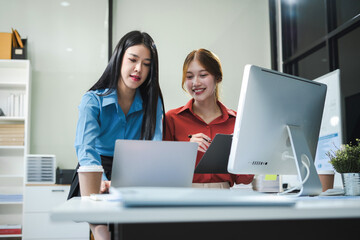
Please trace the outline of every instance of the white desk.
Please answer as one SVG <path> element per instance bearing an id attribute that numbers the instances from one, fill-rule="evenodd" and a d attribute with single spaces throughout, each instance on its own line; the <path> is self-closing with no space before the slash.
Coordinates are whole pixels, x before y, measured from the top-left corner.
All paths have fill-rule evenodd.
<path id="1" fill-rule="evenodd" d="M 52 210 L 50 218 L 54 221 L 79 221 L 115 223 L 115 239 L 117 239 L 120 231 L 121 238 L 128 239 L 165 239 L 173 238 L 200 239 L 223 239 L 236 236 L 247 237 L 263 237 L 265 233 L 279 234 L 284 229 L 284 237 L 289 237 L 289 233 L 297 238 L 302 236 L 313 239 L 314 235 L 322 239 L 330 236 L 332 240 L 336 237 L 354 236 L 354 232 L 360 224 L 360 199 L 341 199 L 337 198 L 319 199 L 310 199 L 304 198 L 298 201 L 294 207 L 204 207 L 124 208 L 117 202 L 94 201 L 88 198 L 73 198 Z"/>

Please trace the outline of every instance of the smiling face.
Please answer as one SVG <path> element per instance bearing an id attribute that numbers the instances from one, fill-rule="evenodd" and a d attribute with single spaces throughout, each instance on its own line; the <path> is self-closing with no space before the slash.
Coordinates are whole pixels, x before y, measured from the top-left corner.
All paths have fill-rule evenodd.
<path id="1" fill-rule="evenodd" d="M 215 96 L 216 84 L 215 77 L 212 75 L 195 59 L 190 63 L 186 72 L 185 85 L 187 90 L 193 98 L 197 101 L 214 100 Z"/>
<path id="2" fill-rule="evenodd" d="M 146 46 L 142 45 L 135 45 L 128 48 L 125 52 L 123 57 L 121 69 L 121 73 L 118 87 L 122 90 L 129 91 L 129 90 L 134 92 L 146 79 L 150 71 L 151 61 L 151 55 L 150 51 Z"/>

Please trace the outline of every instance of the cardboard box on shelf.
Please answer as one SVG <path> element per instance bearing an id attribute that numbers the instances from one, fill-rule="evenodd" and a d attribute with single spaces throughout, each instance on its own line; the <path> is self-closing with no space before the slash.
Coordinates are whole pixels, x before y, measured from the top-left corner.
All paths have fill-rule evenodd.
<path id="1" fill-rule="evenodd" d="M 11 59 L 12 49 L 12 33 L 8 33 L 0 32 L 0 59 Z"/>

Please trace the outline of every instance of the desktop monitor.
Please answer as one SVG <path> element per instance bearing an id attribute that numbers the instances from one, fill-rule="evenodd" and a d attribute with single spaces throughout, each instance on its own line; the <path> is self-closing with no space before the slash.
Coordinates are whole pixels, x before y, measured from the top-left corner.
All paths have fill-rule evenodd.
<path id="1" fill-rule="evenodd" d="M 302 184 L 298 195 L 319 195 L 322 190 L 321 184 L 314 165 L 314 161 L 318 140 L 327 87 L 325 84 L 320 83 L 251 65 L 245 65 L 237 112 L 237 116 L 229 158 L 228 171 L 235 174 L 264 174 L 297 175 Z"/>

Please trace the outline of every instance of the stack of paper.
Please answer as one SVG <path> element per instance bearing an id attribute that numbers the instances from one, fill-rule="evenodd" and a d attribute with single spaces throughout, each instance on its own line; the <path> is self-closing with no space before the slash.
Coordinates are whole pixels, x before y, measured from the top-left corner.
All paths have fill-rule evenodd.
<path id="1" fill-rule="evenodd" d="M 253 182 L 253 186 L 254 190 L 261 192 L 266 192 L 273 193 L 280 192 L 280 184 L 279 177 L 276 175 L 257 175 L 254 180 Z"/>
<path id="2" fill-rule="evenodd" d="M 23 146 L 24 144 L 24 124 L 0 124 L 0 146 Z"/>

